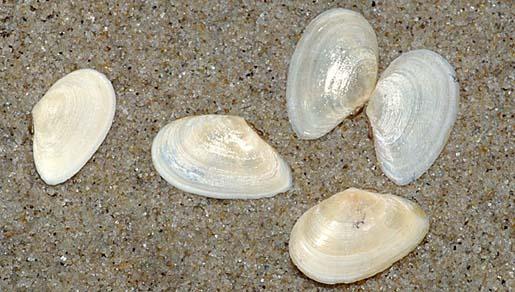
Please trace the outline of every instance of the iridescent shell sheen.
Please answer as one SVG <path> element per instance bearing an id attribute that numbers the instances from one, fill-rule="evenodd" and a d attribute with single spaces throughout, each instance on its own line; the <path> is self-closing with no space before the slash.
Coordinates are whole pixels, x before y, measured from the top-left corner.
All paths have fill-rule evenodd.
<path id="1" fill-rule="evenodd" d="M 363 105 L 368 99 L 375 86 L 378 68 L 378 47 L 375 34 L 371 26 L 361 14 L 347 9 L 332 9 L 321 14 L 312 21 L 306 28 L 296 48 L 291 60 L 289 68 L 286 94 L 289 118 L 293 128 L 299 138 L 306 139 L 316 139 L 328 133 L 346 117 L 353 113 Z"/>
<path id="2" fill-rule="evenodd" d="M 254 199 L 273 196 L 278 193 L 287 191 L 291 187 L 292 181 L 290 168 L 280 155 L 269 145 L 240 117 L 220 115 L 204 115 L 183 118 L 172 122 L 159 131 L 153 142 L 152 151 L 152 158 L 155 168 L 164 179 L 174 186 L 184 191 L 209 197 L 225 199 Z"/>
<path id="3" fill-rule="evenodd" d="M 403 54 L 393 61 L 382 75 L 370 99 L 366 112 L 372 126 L 377 159 L 384 173 L 397 184 L 402 185 L 408 184 L 422 175 L 433 163 L 441 152 L 445 145 L 457 116 L 459 97 L 459 88 L 453 68 L 443 57 L 436 53 L 428 50 L 415 50 Z"/>

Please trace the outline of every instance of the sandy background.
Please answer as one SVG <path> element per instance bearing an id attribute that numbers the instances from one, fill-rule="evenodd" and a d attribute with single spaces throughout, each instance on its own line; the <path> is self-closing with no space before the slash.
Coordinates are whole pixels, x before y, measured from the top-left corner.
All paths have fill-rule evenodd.
<path id="1" fill-rule="evenodd" d="M 514 19 L 512 2 L 444 1 L 420 3 L 406 1 L 335 3 L 323 1 L 297 1 L 235 2 L 185 1 L 178 3 L 109 1 L 108 5 L 74 1 L 28 1 L 20 5 L 0 0 L 0 290 L 158 290 L 175 288 L 181 290 L 356 290 L 431 289 L 502 291 L 515 287 L 514 276 L 514 143 Z M 443 153 L 425 175 L 405 187 L 396 186 L 383 175 L 375 160 L 373 142 L 367 137 L 368 127 L 364 113 L 348 120 L 320 140 L 304 141 L 296 139 L 287 119 L 285 95 L 286 76 L 289 60 L 306 24 L 318 14 L 332 7 L 346 7 L 362 13 L 375 28 L 380 46 L 380 73 L 401 52 L 424 47 L 442 54 L 455 66 L 460 85 L 461 102 L 458 119 Z M 389 192 L 417 201 L 431 217 L 431 231 L 416 250 L 381 274 L 353 285 L 325 286 L 306 278 L 290 262 L 287 243 L 294 220 L 315 203 L 351 186 Z M 228 113 L 242 116 L 264 133 L 262 137 L 277 149 L 293 168 L 294 189 L 270 199 L 247 201 L 221 201 L 180 192 L 160 178 L 152 166 L 150 153 L 151 141 L 160 128 L 176 118 L 205 113 Z M 58 187 L 45 186 L 33 166 L 30 110 L 56 80 L 77 68 L 94 68 L 106 74 L 116 88 L 118 105 L 113 127 L 95 155 L 76 176 Z"/>

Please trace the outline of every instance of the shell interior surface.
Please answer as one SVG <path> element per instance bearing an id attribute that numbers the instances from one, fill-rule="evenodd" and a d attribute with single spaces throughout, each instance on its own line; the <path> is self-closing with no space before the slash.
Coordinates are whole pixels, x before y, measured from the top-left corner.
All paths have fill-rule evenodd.
<path id="1" fill-rule="evenodd" d="M 378 64 L 378 47 L 375 34 L 371 26 L 361 14 L 350 10 L 338 8 L 326 11 L 314 19 L 306 28 L 293 54 L 289 68 L 286 94 L 289 118 L 294 130 L 301 139 L 316 139 L 326 134 L 339 124 L 346 117 L 354 112 L 366 102 L 376 83 Z"/>
<path id="2" fill-rule="evenodd" d="M 115 93 L 110 81 L 103 74 L 91 69 L 81 69 L 68 74 L 56 82 L 33 108 L 32 112 L 34 132 L 33 145 L 34 160 L 38 172 L 43 180 L 50 185 L 62 183 L 78 172 L 93 155 L 105 138 L 111 126 L 114 117 L 116 100 Z"/>
<path id="3" fill-rule="evenodd" d="M 271 196 L 287 190 L 291 187 L 292 179 L 289 166 L 272 147 L 262 140 L 242 118 L 234 116 L 214 115 L 206 115 L 183 118 L 172 122 L 159 131 L 153 142 L 152 151 L 152 157 L 155 168 L 167 182 L 184 191 L 210 197 L 232 199 L 251 199 Z"/>
<path id="4" fill-rule="evenodd" d="M 403 54 L 393 61 L 382 75 L 372 96 L 366 110 L 372 127 L 377 158 L 385 174 L 396 183 L 400 185 L 408 184 L 422 175 L 434 162 L 444 147 L 456 118 L 458 109 L 459 89 L 454 70 L 450 64 L 440 55 L 428 50 L 416 50 Z"/>
<path id="5" fill-rule="evenodd" d="M 295 265 L 307 276 L 319 282 L 328 284 L 349 283 L 370 277 L 386 269 L 413 250 L 424 238 L 429 228 L 428 218 L 420 207 L 407 199 L 388 194 L 379 194 L 358 189 L 350 188 L 327 199 L 305 212 L 294 225 L 290 238 L 289 247 L 290 256 Z"/>

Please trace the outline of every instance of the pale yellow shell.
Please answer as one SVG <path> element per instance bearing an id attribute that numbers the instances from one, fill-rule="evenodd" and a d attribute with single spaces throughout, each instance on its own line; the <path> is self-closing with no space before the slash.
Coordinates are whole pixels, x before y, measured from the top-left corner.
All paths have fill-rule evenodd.
<path id="1" fill-rule="evenodd" d="M 418 245 L 428 232 L 429 224 L 428 218 L 418 205 L 406 199 L 388 194 L 379 194 L 358 189 L 350 188 L 327 199 L 310 209 L 301 216 L 293 227 L 289 243 L 290 256 L 294 264 L 305 274 L 316 281 L 328 284 L 343 283 L 349 283 L 370 277 L 388 268 L 395 262 L 405 256 Z"/>
<path id="2" fill-rule="evenodd" d="M 34 107 L 32 112 L 34 131 L 33 147 L 34 161 L 38 172 L 43 180 L 50 185 L 62 183 L 78 172 L 93 155 L 105 138 L 111 126 L 115 112 L 115 93 L 110 81 L 103 74 L 91 69 L 82 69 L 70 73 L 57 81 Z"/>
<path id="3" fill-rule="evenodd" d="M 292 179 L 290 168 L 281 156 L 268 144 L 240 117 L 223 115 L 204 115 L 183 118 L 172 122 L 159 131 L 153 142 L 152 151 L 152 158 L 155 168 L 166 181 L 178 188 L 188 192 L 205 196 L 223 199 L 254 199 L 273 196 L 278 193 L 286 191 L 291 187 Z"/>

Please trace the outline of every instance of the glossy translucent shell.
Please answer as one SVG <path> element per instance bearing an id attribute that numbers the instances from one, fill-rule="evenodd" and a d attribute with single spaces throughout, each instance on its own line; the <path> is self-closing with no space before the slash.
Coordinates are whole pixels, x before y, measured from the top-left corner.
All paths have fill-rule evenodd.
<path id="1" fill-rule="evenodd" d="M 34 131 L 33 148 L 35 165 L 40 176 L 47 184 L 54 185 L 64 182 L 78 172 L 93 155 L 105 138 L 111 126 L 114 117 L 116 100 L 115 93 L 110 81 L 102 74 L 94 70 L 88 69 L 83 69 L 72 72 L 57 81 L 34 107 L 32 112 Z"/>
<path id="2" fill-rule="evenodd" d="M 378 51 L 376 36 L 372 28 L 362 15 L 354 11 L 343 9 L 332 9 L 321 14 L 312 21 L 305 30 L 293 54 L 289 68 L 286 94 L 287 98 L 289 119 L 294 130 L 301 139 L 316 139 L 328 133 L 345 118 L 366 102 L 376 83 Z"/>
<path id="3" fill-rule="evenodd" d="M 289 246 L 291 258 L 295 265 L 305 274 L 316 281 L 328 284 L 343 283 L 349 283 L 370 277 L 384 270 L 406 255 L 418 245 L 428 231 L 429 225 L 428 218 L 418 205 L 400 197 L 388 194 L 379 194 L 351 188 L 327 199 L 305 212 L 295 224 L 291 234 Z"/>
<path id="4" fill-rule="evenodd" d="M 381 167 L 386 175 L 396 183 L 400 185 L 408 184 L 422 175 L 434 162 L 444 147 L 456 118 L 458 110 L 459 90 L 454 71 L 451 65 L 442 57 L 436 53 L 426 50 L 416 50 L 401 55 L 391 63 L 382 75 L 370 100 L 366 111 L 373 130 L 376 154 Z"/>
<path id="5" fill-rule="evenodd" d="M 184 191 L 215 198 L 248 199 L 273 196 L 290 188 L 292 180 L 289 167 L 276 151 L 258 136 L 246 122 L 241 118 L 233 116 L 213 115 L 205 115 L 185 118 L 174 121 L 160 130 L 153 143 L 152 150 L 152 157 L 155 168 L 166 181 Z"/>

